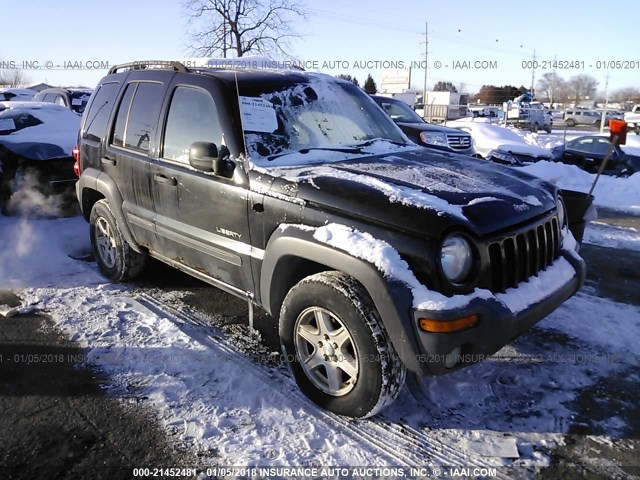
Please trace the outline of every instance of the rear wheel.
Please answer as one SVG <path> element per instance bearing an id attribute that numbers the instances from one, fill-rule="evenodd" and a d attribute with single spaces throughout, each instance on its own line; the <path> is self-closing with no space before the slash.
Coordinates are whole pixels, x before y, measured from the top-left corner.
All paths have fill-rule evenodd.
<path id="1" fill-rule="evenodd" d="M 574 120 L 573 119 L 570 119 L 566 120 L 566 125 L 570 127 L 574 127 L 576 124 Z"/>
<path id="2" fill-rule="evenodd" d="M 302 392 L 320 406 L 335 413 L 355 417 L 368 417 L 376 414 L 396 398 L 404 383 L 406 372 L 388 337 L 371 299 L 365 289 L 351 277 L 339 272 L 323 272 L 306 278 L 291 289 L 284 301 L 280 317 L 280 334 L 284 355 Z"/>
<path id="3" fill-rule="evenodd" d="M 142 272 L 146 263 L 147 256 L 132 249 L 123 236 L 107 201 L 103 199 L 95 203 L 92 209 L 90 217 L 90 235 L 93 253 L 99 268 L 103 275 L 112 281 L 117 282 L 133 278 Z"/>

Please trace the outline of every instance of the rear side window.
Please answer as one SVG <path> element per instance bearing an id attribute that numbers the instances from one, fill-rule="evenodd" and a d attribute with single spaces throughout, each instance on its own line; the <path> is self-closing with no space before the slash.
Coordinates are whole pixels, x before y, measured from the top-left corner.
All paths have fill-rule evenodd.
<path id="1" fill-rule="evenodd" d="M 129 83 L 126 87 L 125 93 L 119 106 L 114 128 L 114 132 L 112 142 L 113 145 L 120 147 L 124 147 L 124 143 L 126 123 L 133 95 L 137 87 L 137 83 Z"/>
<path id="2" fill-rule="evenodd" d="M 212 98 L 206 91 L 188 87 L 178 87 L 173 95 L 167 119 L 164 138 L 163 158 L 188 164 L 189 158 L 189 147 L 194 142 L 199 141 L 215 143 L 219 149 L 222 141 L 222 133 L 218 118 L 216 107 Z"/>
<path id="3" fill-rule="evenodd" d="M 100 142 L 104 134 L 114 101 L 119 87 L 119 83 L 104 83 L 97 91 L 87 115 L 85 123 L 85 132 L 83 138 L 91 141 Z"/>
<path id="4" fill-rule="evenodd" d="M 142 153 L 147 153 L 149 149 L 150 138 L 158 116 L 163 97 L 164 89 L 163 85 L 158 83 L 137 82 L 128 84 L 121 103 L 114 128 L 113 144 L 119 146 Z"/>

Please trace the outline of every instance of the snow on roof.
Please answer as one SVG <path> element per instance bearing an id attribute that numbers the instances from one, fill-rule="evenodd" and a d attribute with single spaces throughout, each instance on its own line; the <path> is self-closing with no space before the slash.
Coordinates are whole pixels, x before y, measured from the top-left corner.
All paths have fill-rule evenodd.
<path id="1" fill-rule="evenodd" d="M 38 92 L 34 90 L 26 88 L 2 87 L 0 90 L 0 100 L 4 98 L 4 94 L 10 94 L 9 97 L 12 97 L 5 100 L 9 101 L 14 98 L 19 101 L 24 101 L 29 100 L 35 96 Z"/>
<path id="2" fill-rule="evenodd" d="M 14 118 L 24 115 L 30 115 L 40 120 L 41 124 L 34 126 L 30 126 L 6 135 L 0 135 L 0 143 L 10 150 L 20 155 L 36 160 L 44 160 L 71 156 L 71 151 L 76 143 L 81 119 L 78 115 L 67 108 L 56 104 L 39 102 L 0 102 L 0 121 L 6 127 L 11 127 L 11 123 L 15 124 Z M 39 148 L 34 148 L 34 144 L 38 144 Z M 41 148 L 46 145 L 50 148 Z"/>

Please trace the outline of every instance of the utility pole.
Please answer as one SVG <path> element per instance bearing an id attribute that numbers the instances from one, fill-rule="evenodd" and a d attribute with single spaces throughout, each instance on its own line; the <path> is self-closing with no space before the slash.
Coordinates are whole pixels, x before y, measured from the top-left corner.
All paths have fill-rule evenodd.
<path id="1" fill-rule="evenodd" d="M 534 48 L 533 54 L 532 71 L 531 88 L 531 92 L 533 95 L 534 89 L 535 73 L 536 55 L 536 51 Z"/>
<path id="2" fill-rule="evenodd" d="M 604 130 L 605 125 L 606 121 L 606 115 L 608 104 L 608 90 L 609 74 L 607 71 L 605 86 L 605 104 L 604 109 L 602 113 L 600 125 L 600 132 L 601 134 Z"/>
<path id="3" fill-rule="evenodd" d="M 428 62 L 428 24 L 429 23 L 425 22 L 425 62 L 424 77 L 423 100 L 424 108 L 426 114 L 427 104 L 427 84 Z"/>
<path id="4" fill-rule="evenodd" d="M 553 108 L 555 94 L 556 84 L 556 55 L 554 55 L 554 59 L 552 73 L 552 79 L 549 93 L 550 107 L 551 108 Z"/>

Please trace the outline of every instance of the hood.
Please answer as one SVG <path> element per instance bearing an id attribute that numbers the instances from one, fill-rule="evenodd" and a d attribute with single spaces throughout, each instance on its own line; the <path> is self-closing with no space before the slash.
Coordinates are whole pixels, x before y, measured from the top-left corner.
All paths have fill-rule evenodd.
<path id="1" fill-rule="evenodd" d="M 275 177 L 267 194 L 273 196 L 294 196 L 306 202 L 308 207 L 317 207 L 340 216 L 369 220 L 426 236 L 440 236 L 444 231 L 454 228 L 464 228 L 482 237 L 530 220 L 555 208 L 555 187 L 538 178 L 517 170 L 459 155 L 435 153 L 427 149 L 421 148 L 415 150 L 302 167 L 281 167 L 268 170 L 270 176 Z M 256 174 L 257 179 L 264 183 L 263 175 Z"/>

